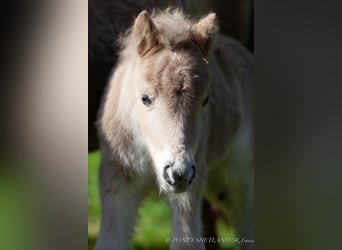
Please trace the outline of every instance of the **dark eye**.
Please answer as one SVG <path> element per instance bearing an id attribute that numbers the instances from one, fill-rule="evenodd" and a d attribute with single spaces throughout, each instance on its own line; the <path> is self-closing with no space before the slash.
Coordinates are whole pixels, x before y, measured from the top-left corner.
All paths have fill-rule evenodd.
<path id="1" fill-rule="evenodd" d="M 149 106 L 152 102 L 150 98 L 146 95 L 143 95 L 141 99 L 143 104 L 146 106 Z"/>
<path id="2" fill-rule="evenodd" d="M 208 103 L 209 99 L 209 93 L 204 100 L 202 104 L 204 106 Z"/>

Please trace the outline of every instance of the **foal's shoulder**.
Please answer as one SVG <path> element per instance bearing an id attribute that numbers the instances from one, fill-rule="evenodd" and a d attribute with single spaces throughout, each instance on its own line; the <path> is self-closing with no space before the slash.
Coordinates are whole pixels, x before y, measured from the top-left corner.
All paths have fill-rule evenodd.
<path id="1" fill-rule="evenodd" d="M 221 34 L 217 34 L 214 38 L 212 42 L 212 50 L 215 51 L 219 50 L 225 52 L 230 52 L 233 56 L 237 56 L 237 58 L 238 58 L 249 61 L 252 63 L 253 61 L 253 57 L 252 55 L 246 47 L 240 42 L 231 37 Z"/>
<path id="2" fill-rule="evenodd" d="M 221 63 L 228 65 L 234 66 L 244 71 L 249 70 L 253 68 L 254 62 L 252 55 L 246 47 L 236 40 L 228 36 L 220 34 L 220 35 L 215 36 L 212 42 L 211 52 L 211 56 L 213 56 L 217 59 L 218 58 Z"/>
<path id="3" fill-rule="evenodd" d="M 225 77 L 228 82 L 235 82 L 240 90 L 241 96 L 243 104 L 244 116 L 251 119 L 252 115 L 253 104 L 254 88 L 254 61 L 253 56 L 246 47 L 244 47 L 241 43 L 230 37 L 223 35 L 217 35 L 212 42 L 212 47 L 210 56 L 213 57 L 208 59 L 216 61 L 219 65 Z"/>

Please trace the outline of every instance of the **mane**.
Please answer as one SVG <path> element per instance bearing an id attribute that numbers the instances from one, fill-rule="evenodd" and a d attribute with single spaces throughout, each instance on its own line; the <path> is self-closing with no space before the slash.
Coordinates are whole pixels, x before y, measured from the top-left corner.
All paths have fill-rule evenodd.
<path id="1" fill-rule="evenodd" d="M 170 7 L 163 10 L 158 9 L 154 9 L 149 15 L 155 26 L 158 31 L 158 40 L 160 45 L 166 48 L 172 49 L 180 45 L 192 42 L 193 37 L 190 31 L 190 27 L 196 22 L 188 16 L 179 8 Z M 128 53 L 135 51 L 135 42 L 132 34 L 133 24 L 125 33 L 120 36 L 117 42 L 120 48 L 120 58 L 124 57 Z"/>

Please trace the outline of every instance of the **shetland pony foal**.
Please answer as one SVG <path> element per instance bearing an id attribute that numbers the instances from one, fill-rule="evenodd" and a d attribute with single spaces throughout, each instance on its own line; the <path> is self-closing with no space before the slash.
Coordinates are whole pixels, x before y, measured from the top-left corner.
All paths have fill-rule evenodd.
<path id="1" fill-rule="evenodd" d="M 252 203 L 251 135 L 251 127 L 252 65 L 250 55 L 237 43 L 225 37 L 219 36 L 214 37 L 217 28 L 215 14 L 210 14 L 198 21 L 193 21 L 185 17 L 181 11 L 176 9 L 168 9 L 148 14 L 145 10 L 138 15 L 133 26 L 126 36 L 121 38 L 122 49 L 119 63 L 112 77 L 99 122 L 102 158 L 100 169 L 100 186 L 102 209 L 102 217 L 99 237 L 95 249 L 100 250 L 118 250 L 127 249 L 135 221 L 138 206 L 146 191 L 151 189 L 156 178 L 160 190 L 169 196 L 172 209 L 172 238 L 178 238 L 170 242 L 170 249 L 204 249 L 204 241 L 201 237 L 201 202 L 204 195 L 219 206 L 227 219 L 234 223 L 241 240 L 252 240 Z M 251 249 L 251 244 L 243 244 Z"/>

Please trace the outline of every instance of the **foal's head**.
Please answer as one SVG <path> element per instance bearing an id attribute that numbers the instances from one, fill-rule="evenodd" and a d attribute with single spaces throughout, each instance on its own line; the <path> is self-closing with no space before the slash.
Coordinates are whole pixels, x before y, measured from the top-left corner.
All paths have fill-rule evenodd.
<path id="1" fill-rule="evenodd" d="M 139 62 L 138 71 L 137 94 L 136 98 L 141 129 L 143 138 L 147 146 L 155 167 L 160 185 L 163 190 L 169 192 L 184 192 L 196 176 L 196 166 L 195 156 L 203 123 L 203 113 L 208 103 L 209 95 L 209 76 L 207 70 L 207 62 L 205 58 L 208 52 L 210 41 L 216 30 L 215 19 L 215 14 L 210 14 L 196 22 L 189 20 L 178 10 L 168 10 L 149 15 L 145 10 L 139 14 L 134 24 L 132 33 Z"/>

